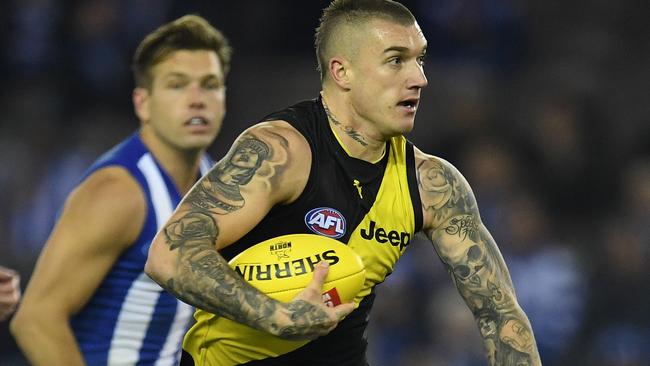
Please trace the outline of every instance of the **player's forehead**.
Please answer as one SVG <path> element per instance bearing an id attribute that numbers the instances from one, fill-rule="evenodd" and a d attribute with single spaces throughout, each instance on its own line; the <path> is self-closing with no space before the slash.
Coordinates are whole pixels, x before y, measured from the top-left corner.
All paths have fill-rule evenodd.
<path id="1" fill-rule="evenodd" d="M 206 50 L 176 50 L 171 52 L 164 58 L 152 67 L 152 74 L 159 77 L 171 77 L 175 76 L 182 77 L 198 77 L 213 76 L 220 77 L 223 73 L 221 63 L 217 55 L 214 51 Z"/>
<path id="2" fill-rule="evenodd" d="M 409 24 L 404 24 L 379 18 L 368 20 L 363 28 L 360 47 L 367 46 L 377 53 L 385 53 L 394 50 L 406 52 L 420 53 L 426 50 L 427 44 L 426 38 L 417 22 L 413 22 Z"/>

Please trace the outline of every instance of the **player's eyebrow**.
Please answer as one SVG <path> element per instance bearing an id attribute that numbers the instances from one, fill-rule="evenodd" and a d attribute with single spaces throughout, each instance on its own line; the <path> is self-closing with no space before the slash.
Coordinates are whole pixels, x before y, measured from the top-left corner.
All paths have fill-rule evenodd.
<path id="1" fill-rule="evenodd" d="M 181 72 L 176 71 L 172 71 L 168 73 L 163 75 L 163 78 L 191 78 L 191 75 Z M 201 79 L 204 80 L 211 79 L 215 79 L 220 80 L 220 76 L 214 73 L 210 73 L 205 75 L 201 76 Z"/>
<path id="2" fill-rule="evenodd" d="M 396 52 L 403 53 L 407 53 L 411 51 L 411 49 L 407 47 L 401 46 L 390 46 L 383 51 L 383 53 L 387 53 L 395 51 Z M 426 53 L 427 49 L 427 46 L 425 45 L 422 50 L 421 53 Z"/>
<path id="3" fill-rule="evenodd" d="M 401 53 L 405 53 L 409 51 L 409 48 L 401 46 L 392 46 L 387 48 L 382 52 L 384 53 L 388 53 L 392 51 L 395 51 Z"/>
<path id="4" fill-rule="evenodd" d="M 188 77 L 187 73 L 186 75 L 185 73 L 172 71 L 173 72 L 169 72 L 163 75 L 163 77 L 167 78 L 174 77 Z"/>

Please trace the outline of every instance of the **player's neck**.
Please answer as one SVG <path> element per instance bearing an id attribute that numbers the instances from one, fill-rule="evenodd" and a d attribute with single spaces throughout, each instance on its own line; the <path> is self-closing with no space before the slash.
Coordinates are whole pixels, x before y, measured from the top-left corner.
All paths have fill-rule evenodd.
<path id="1" fill-rule="evenodd" d="M 370 123 L 365 123 L 360 119 L 354 118 L 354 114 L 349 112 L 344 103 L 337 103 L 338 99 L 329 97 L 325 91 L 321 92 L 323 106 L 328 117 L 330 127 L 344 150 L 352 157 L 373 163 L 380 161 L 384 157 L 386 146 L 386 139 L 381 137 L 373 137 L 368 131 Z"/>
<path id="2" fill-rule="evenodd" d="M 173 181 L 180 194 L 183 195 L 189 191 L 196 181 L 200 164 L 200 158 L 205 150 L 183 150 L 173 147 L 157 138 L 141 130 L 140 134 L 142 141 Z"/>

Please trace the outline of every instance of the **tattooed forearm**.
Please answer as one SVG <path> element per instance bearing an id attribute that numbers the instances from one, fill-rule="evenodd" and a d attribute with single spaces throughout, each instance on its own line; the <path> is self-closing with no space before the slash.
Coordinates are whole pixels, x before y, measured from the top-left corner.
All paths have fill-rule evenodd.
<path id="1" fill-rule="evenodd" d="M 294 302 L 282 303 L 263 294 L 251 286 L 231 268 L 217 250 L 217 243 L 221 236 L 220 220 L 227 220 L 224 216 L 241 209 L 246 205 L 244 186 L 248 185 L 258 192 L 262 190 L 274 191 L 289 161 L 289 141 L 282 135 L 262 126 L 241 136 L 227 155 L 193 189 L 181 204 L 173 218 L 162 231 L 165 242 L 170 251 L 176 252 L 174 269 L 169 277 L 158 281 L 170 292 L 182 300 L 199 308 L 264 331 L 290 339 L 310 339 L 322 334 L 323 327 L 332 323 L 326 312 L 319 308 Z"/>
<path id="2" fill-rule="evenodd" d="M 534 361 L 536 356 L 536 352 L 534 352 L 534 340 L 528 326 L 516 318 L 501 315 L 494 311 L 487 309 L 481 311 L 476 318 L 479 327 L 480 333 L 485 343 L 490 365 L 537 365 Z"/>
<path id="3" fill-rule="evenodd" d="M 264 302 L 270 302 L 272 307 L 276 305 L 264 298 L 244 281 L 230 268 L 225 260 L 218 253 L 214 245 L 219 231 L 215 219 L 210 215 L 198 212 L 187 212 L 179 220 L 169 223 L 164 231 L 170 250 L 179 250 L 179 270 L 175 278 L 169 279 L 166 284 L 167 289 L 189 303 L 215 313 L 224 315 L 234 320 L 250 324 L 252 318 L 256 318 L 255 313 L 262 308 L 266 309 L 268 305 Z"/>
<path id="4" fill-rule="evenodd" d="M 234 272 L 230 268 L 224 259 L 213 250 L 207 249 L 199 253 L 195 253 L 194 257 L 201 257 L 192 261 L 189 271 L 180 273 L 175 281 L 169 282 L 169 286 L 172 292 L 180 295 L 183 300 L 198 307 L 241 323 L 246 324 L 257 329 L 267 329 L 271 327 L 272 316 L 281 305 L 277 302 L 264 296 L 249 285 Z"/>
<path id="5" fill-rule="evenodd" d="M 459 292 L 474 315 L 483 339 L 490 365 L 541 365 L 531 326 L 526 316 L 517 303 L 513 285 L 508 270 L 495 242 L 490 234 L 481 222 L 479 213 L 474 196 L 468 184 L 462 176 L 451 164 L 437 158 L 421 155 L 417 165 L 417 176 L 424 214 L 427 218 L 427 234 L 431 240 L 437 253 L 447 268 Z"/>
<path id="6" fill-rule="evenodd" d="M 291 303 L 289 306 L 289 310 L 293 313 L 290 316 L 291 320 L 295 323 L 295 326 L 287 327 L 280 330 L 281 336 L 286 339 L 301 339 L 300 328 L 307 325 L 316 324 L 318 325 L 319 329 L 326 330 L 330 327 L 327 322 L 327 315 L 323 312 L 318 310 L 317 306 L 305 301 L 302 300 Z"/>
<path id="7" fill-rule="evenodd" d="M 477 320 L 491 365 L 539 365 L 533 333 L 526 317 L 517 304 L 511 280 L 504 262 L 491 236 L 474 215 L 461 215 L 450 218 L 439 230 L 432 230 L 430 234 L 436 250 L 451 274 L 457 288 Z"/>
<path id="8" fill-rule="evenodd" d="M 163 285 L 166 289 L 184 301 L 197 307 L 258 329 L 272 332 L 283 335 L 290 335 L 296 332 L 290 329 L 296 324 L 280 325 L 276 319 L 278 314 L 286 305 L 264 295 L 244 281 L 236 272 L 232 270 L 226 261 L 217 251 L 214 244 L 218 230 L 216 222 L 211 216 L 190 211 L 176 221 L 172 222 L 164 232 L 170 250 L 179 250 L 177 274 Z M 293 315 L 295 322 L 308 323 L 311 319 L 299 313 Z"/>

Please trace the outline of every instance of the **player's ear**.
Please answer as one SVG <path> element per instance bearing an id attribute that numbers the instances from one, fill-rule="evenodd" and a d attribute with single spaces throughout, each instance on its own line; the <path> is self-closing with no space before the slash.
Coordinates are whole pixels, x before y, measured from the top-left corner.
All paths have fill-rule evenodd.
<path id="1" fill-rule="evenodd" d="M 143 123 L 147 122 L 150 118 L 149 99 L 149 91 L 145 88 L 141 87 L 137 87 L 133 90 L 132 97 L 135 113 L 138 117 L 141 122 Z"/>
<path id="2" fill-rule="evenodd" d="M 329 60 L 328 67 L 330 75 L 333 81 L 340 87 L 344 89 L 349 89 L 349 85 L 350 81 L 351 71 L 349 63 L 347 60 L 341 57 L 334 57 Z"/>

